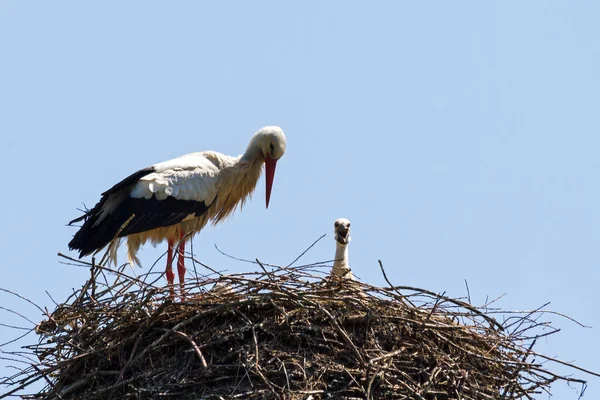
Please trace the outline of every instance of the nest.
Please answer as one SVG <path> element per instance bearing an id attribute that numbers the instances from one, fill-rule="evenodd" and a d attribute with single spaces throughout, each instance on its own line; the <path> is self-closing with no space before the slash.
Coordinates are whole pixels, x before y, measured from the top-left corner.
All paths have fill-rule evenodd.
<path id="1" fill-rule="evenodd" d="M 160 276 L 153 274 L 137 277 L 103 266 L 91 265 L 91 279 L 36 327 L 40 343 L 27 347 L 40 362 L 1 382 L 10 387 L 7 396 L 38 380 L 47 382 L 41 391 L 23 397 L 33 399 L 151 399 L 155 398 L 204 399 L 508 399 L 532 398 L 558 380 L 585 383 L 579 379 L 559 376 L 532 358 L 545 358 L 532 350 L 536 338 L 555 332 L 548 323 L 539 321 L 542 311 L 512 313 L 472 306 L 466 300 L 454 299 L 419 288 L 392 286 L 381 288 L 358 282 L 334 282 L 315 265 L 291 268 L 268 266 L 259 263 L 261 271 L 226 276 L 214 274 L 189 280 L 186 285 L 186 297 L 171 300 Z"/>

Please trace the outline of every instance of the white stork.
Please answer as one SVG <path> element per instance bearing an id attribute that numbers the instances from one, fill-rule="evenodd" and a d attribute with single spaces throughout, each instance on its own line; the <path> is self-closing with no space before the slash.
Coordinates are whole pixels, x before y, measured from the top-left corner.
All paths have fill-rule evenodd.
<path id="1" fill-rule="evenodd" d="M 354 277 L 349 266 L 348 255 L 348 245 L 351 240 L 350 233 L 350 221 L 345 218 L 338 218 L 334 224 L 334 238 L 336 242 L 336 249 L 333 267 L 331 273 L 332 277 L 336 280 L 354 280 Z"/>
<path id="2" fill-rule="evenodd" d="M 131 263 L 140 264 L 136 254 L 141 245 L 149 241 L 155 245 L 167 239 L 168 243 L 166 274 L 172 298 L 174 275 L 172 269 L 174 243 L 179 240 L 178 272 L 181 288 L 183 292 L 185 269 L 184 260 L 185 240 L 201 230 L 210 220 L 214 225 L 229 216 L 239 204 L 241 207 L 254 190 L 264 163 L 266 167 L 266 204 L 268 208 L 277 161 L 282 157 L 286 149 L 286 138 L 280 127 L 268 125 L 255 133 L 243 155 L 234 157 L 211 151 L 192 153 L 145 168 L 131 175 L 104 192 L 99 202 L 82 216 L 70 222 L 69 225 L 84 220 L 83 224 L 68 245 L 71 250 L 79 250 L 79 259 L 103 248 L 117 238 L 111 253 L 111 260 L 116 263 L 116 250 L 122 238 L 127 237 L 128 257 Z"/>
<path id="3" fill-rule="evenodd" d="M 336 249 L 334 262 L 328 284 L 329 286 L 337 284 L 343 287 L 354 295 L 360 298 L 366 298 L 367 296 L 352 272 L 349 265 L 348 256 L 348 245 L 351 240 L 350 233 L 350 221 L 345 218 L 338 218 L 334 224 L 334 238 L 336 242 Z"/>

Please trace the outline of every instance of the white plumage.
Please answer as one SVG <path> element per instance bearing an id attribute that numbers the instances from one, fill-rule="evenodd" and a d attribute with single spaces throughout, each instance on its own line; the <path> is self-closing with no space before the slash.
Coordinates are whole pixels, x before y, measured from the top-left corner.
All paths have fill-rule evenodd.
<path id="1" fill-rule="evenodd" d="M 334 224 L 334 238 L 336 242 L 336 249 L 334 261 L 328 285 L 339 285 L 343 290 L 351 293 L 360 298 L 365 298 L 367 295 L 363 290 L 350 269 L 348 255 L 348 246 L 351 240 L 350 233 L 350 221 L 345 218 L 338 218 Z"/>
<path id="2" fill-rule="evenodd" d="M 172 160 L 159 163 L 153 166 L 155 171 L 141 178 L 133 188 L 130 197 L 150 199 L 153 195 L 159 200 L 163 200 L 170 196 L 180 200 L 187 200 L 204 201 L 211 204 L 217 193 L 217 183 L 220 171 L 225 163 L 220 159 L 228 156 L 215 153 L 211 157 L 219 163 L 220 167 L 210 162 L 205 153 L 199 152 L 185 155 Z M 233 159 L 230 164 L 236 161 L 234 157 L 228 157 Z"/>
<path id="3" fill-rule="evenodd" d="M 354 280 L 354 277 L 349 265 L 348 254 L 348 245 L 351 240 L 350 233 L 350 221 L 345 218 L 338 218 L 334 224 L 334 238 L 336 242 L 336 249 L 334 261 L 331 274 L 334 279 L 339 280 Z"/>

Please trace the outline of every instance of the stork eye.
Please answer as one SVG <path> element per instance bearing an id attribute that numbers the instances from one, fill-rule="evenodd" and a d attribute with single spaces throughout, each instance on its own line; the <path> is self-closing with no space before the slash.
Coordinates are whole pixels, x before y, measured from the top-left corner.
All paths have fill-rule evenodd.
<path id="1" fill-rule="evenodd" d="M 339 227 L 340 223 L 336 221 L 334 224 L 335 228 Z"/>
<path id="2" fill-rule="evenodd" d="M 274 152 L 274 144 L 272 143 L 270 143 L 270 148 L 271 156 Z"/>
<path id="3" fill-rule="evenodd" d="M 349 229 L 351 224 L 349 223 L 348 223 L 347 226 Z"/>

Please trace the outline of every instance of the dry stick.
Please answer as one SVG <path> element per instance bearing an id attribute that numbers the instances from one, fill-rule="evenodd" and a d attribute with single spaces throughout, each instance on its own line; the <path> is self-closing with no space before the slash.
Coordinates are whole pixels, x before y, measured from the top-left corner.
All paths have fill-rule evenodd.
<path id="1" fill-rule="evenodd" d="M 398 350 L 390 352 L 389 352 L 381 356 L 373 358 L 369 360 L 369 364 L 371 365 L 379 361 L 398 355 L 406 351 L 407 350 L 403 348 Z"/>
<path id="2" fill-rule="evenodd" d="M 354 382 L 355 386 L 361 391 L 364 396 L 368 395 L 367 394 L 365 389 L 356 379 L 348 369 L 345 369 L 344 372 L 348 375 L 352 382 Z M 349 385 L 345 388 L 349 388 L 350 387 L 350 383 Z"/>
<path id="3" fill-rule="evenodd" d="M 35 382 L 43 378 L 42 374 L 37 376 L 32 374 L 27 377 L 21 381 L 22 383 L 16 388 L 6 393 L 0 395 L 0 399 L 11 396 L 11 395 Z M 50 375 L 64 367 L 64 366 L 70 362 L 90 355 L 97 352 L 92 352 L 71 357 L 70 359 L 64 360 L 59 362 L 53 366 L 49 367 L 44 371 L 46 375 Z"/>
<path id="4" fill-rule="evenodd" d="M 298 270 L 303 269 L 307 269 L 310 267 L 325 267 L 329 268 L 332 267 L 326 264 L 332 263 L 336 261 L 334 258 L 333 260 L 329 260 L 311 263 L 298 266 L 294 269 Z M 318 271 L 312 270 L 316 272 Z"/>
<path id="5" fill-rule="evenodd" d="M 315 304 L 325 314 L 341 336 L 346 344 L 350 347 L 352 351 L 355 355 L 362 366 L 367 365 L 363 357 L 357 348 L 344 330 L 339 324 L 336 318 L 333 317 L 329 311 L 322 307 L 320 303 L 312 302 L 314 306 Z"/>
<path id="6" fill-rule="evenodd" d="M 121 275 L 126 278 L 137 283 L 141 286 L 149 287 L 153 287 L 152 285 L 145 282 L 135 277 L 133 277 L 121 271 L 116 270 L 110 267 L 100 264 L 96 264 L 96 268 L 106 271 L 110 272 L 116 275 Z M 63 254 L 59 252 L 56 254 L 60 257 L 91 267 L 92 263 L 87 262 L 70 257 Z"/>
<path id="7" fill-rule="evenodd" d="M 54 385 L 51 380 L 47 377 L 48 376 L 42 373 L 44 372 L 40 370 L 36 365 L 32 364 L 30 365 L 35 369 L 37 373 L 43 376 L 45 381 L 47 382 L 48 386 L 49 387 L 54 389 L 55 386 Z"/>
<path id="8" fill-rule="evenodd" d="M 485 308 L 487 314 L 491 312 L 489 308 L 490 306 L 506 296 L 506 293 L 504 293 L 491 300 L 489 300 L 489 296 L 490 295 L 486 296 L 486 300 L 484 304 L 483 305 L 478 307 L 479 308 Z"/>
<path id="9" fill-rule="evenodd" d="M 255 259 L 258 265 L 260 266 L 267 276 L 270 282 L 273 282 L 273 279 L 271 275 L 266 269 L 262 263 L 260 262 L 258 258 Z"/>
<path id="10" fill-rule="evenodd" d="M 168 250 L 164 252 L 163 252 L 161 256 L 157 259 L 154 262 L 148 271 L 144 279 L 145 279 L 150 276 L 150 274 L 154 269 L 160 260 L 167 255 Z M 158 273 L 158 274 L 157 278 L 152 281 L 149 285 L 153 285 L 157 282 L 165 275 L 166 271 L 164 272 Z"/>
<path id="11" fill-rule="evenodd" d="M 232 256 L 220 250 L 216 244 L 214 244 L 214 246 L 218 252 L 227 257 L 234 260 L 243 262 L 247 263 L 256 264 L 256 262 L 251 260 L 244 259 Z M 268 266 L 271 267 L 278 267 L 277 265 L 264 263 L 263 264 Z"/>
<path id="12" fill-rule="evenodd" d="M 11 396 L 17 392 L 23 389 L 31 384 L 36 382 L 41 379 L 45 377 L 44 376 L 38 374 L 37 376 L 33 375 L 29 375 L 30 379 L 29 381 L 21 381 L 22 383 L 18 386 L 10 391 L 3 394 L 0 394 L 0 399 L 2 399 Z"/>
<path id="13" fill-rule="evenodd" d="M 467 297 L 469 305 L 470 304 L 472 304 L 470 294 L 470 292 L 467 280 L 465 278 L 465 284 L 467 292 Z"/>
<path id="14" fill-rule="evenodd" d="M 194 256 L 194 249 L 193 240 L 191 240 L 189 241 L 190 245 L 190 252 L 189 259 L 191 260 L 193 269 L 194 271 L 194 277 L 197 282 L 199 279 L 198 273 L 197 271 L 196 264 Z"/>
<path id="15" fill-rule="evenodd" d="M 532 311 L 523 317 L 518 322 L 517 326 L 513 329 L 513 334 L 517 332 L 520 328 L 526 321 L 528 322 L 530 321 L 529 317 L 534 314 L 539 312 L 539 311 L 551 303 L 549 301 L 541 306 L 537 309 Z"/>
<path id="16" fill-rule="evenodd" d="M 436 298 L 438 297 L 448 302 L 455 304 L 468 310 L 480 316 L 490 323 L 495 326 L 500 330 L 503 331 L 504 327 L 493 318 L 490 317 L 481 311 L 465 302 L 440 295 L 430 291 L 423 289 L 413 287 L 405 286 L 393 286 L 392 284 L 391 289 L 395 290 L 398 289 L 409 290 L 417 292 L 421 292 L 429 295 Z M 381 267 L 383 268 L 380 260 L 379 262 Z"/>
<path id="17" fill-rule="evenodd" d="M 140 377 L 133 377 L 127 380 L 120 381 L 112 385 L 98 390 L 93 393 L 94 397 L 98 399 L 98 395 L 108 392 L 111 392 L 121 387 L 122 386 L 129 384 L 143 377 L 144 376 Z M 106 398 L 110 398 L 113 396 L 103 396 L 102 399 Z"/>
<path id="18" fill-rule="evenodd" d="M 1 343 L 0 345 L 0 349 L 5 346 L 13 343 L 18 341 L 36 330 L 35 329 L 34 327 L 27 332 L 17 337 L 12 340 L 7 341 L 9 342 Z"/>
<path id="19" fill-rule="evenodd" d="M 498 314 L 496 313 L 505 314 L 532 314 L 536 313 L 549 314 L 556 315 L 566 319 L 584 328 L 593 328 L 590 326 L 586 325 L 571 317 L 565 314 L 558 312 L 550 310 L 542 310 L 542 308 L 550 304 L 550 302 L 548 302 L 543 305 L 537 309 L 533 310 L 521 310 L 499 311 L 491 311 L 487 314 Z"/>
<path id="20" fill-rule="evenodd" d="M 31 361 L 30 359 L 15 352 L 6 352 L 2 351 L 0 353 L 12 355 L 14 357 L 0 357 L 0 360 L 4 360 L 23 364 L 30 366 L 31 365 Z M 7 366 L 7 368 L 10 367 L 18 370 L 19 369 L 15 366 Z M 26 360 L 19 359 L 15 357 L 22 357 Z"/>
<path id="21" fill-rule="evenodd" d="M 58 308 L 59 305 L 55 300 L 46 289 L 45 291 L 44 291 L 57 308 Z M 44 312 L 47 316 L 48 315 L 48 311 L 46 307 L 45 308 Z"/>
<path id="22" fill-rule="evenodd" d="M 113 295 L 117 297 L 122 295 L 127 292 L 130 288 L 134 286 L 135 282 L 134 281 L 124 282 L 122 283 L 117 281 L 123 276 L 123 269 L 125 269 L 126 268 L 128 264 L 123 264 L 118 271 L 118 278 L 112 286 L 114 289 L 118 286 L 121 288 Z M 144 291 L 145 291 L 145 287 L 144 287 L 139 290 Z"/>
<path id="23" fill-rule="evenodd" d="M 284 362 L 279 358 L 277 356 L 277 359 L 281 364 L 284 371 L 285 376 L 286 380 L 286 386 L 283 388 L 287 387 L 288 390 L 291 391 L 291 386 L 288 374 L 287 369 Z"/>
<path id="24" fill-rule="evenodd" d="M 36 326 L 36 322 L 35 324 L 33 321 L 26 317 L 22 314 L 13 310 L 0 306 L 0 310 L 3 310 L 18 316 L 25 320 L 34 326 Z"/>
<path id="25" fill-rule="evenodd" d="M 89 281 L 88 279 L 80 290 L 79 293 L 79 294 L 74 302 L 74 304 L 78 304 L 82 302 L 84 294 L 85 295 L 91 283 L 90 279 Z M 93 266 L 93 261 L 92 264 Z"/>
<path id="26" fill-rule="evenodd" d="M 7 324 L 1 323 L 0 322 L 0 326 L 16 330 L 22 330 L 31 331 L 31 328 L 22 327 L 14 325 Z"/>
<path id="27" fill-rule="evenodd" d="M 317 239 L 305 250 L 289 264 L 285 267 L 288 268 L 290 267 L 295 263 L 303 256 L 323 238 L 327 235 L 325 234 L 324 234 Z"/>
<path id="28" fill-rule="evenodd" d="M 539 367 L 539 365 L 525 362 L 508 360 L 504 360 L 494 359 L 481 354 L 476 353 L 472 351 L 466 349 L 450 341 L 438 334 L 438 333 L 434 332 L 440 339 L 445 340 L 445 342 L 461 351 L 473 356 L 492 362 L 503 364 L 522 366 L 525 366 L 530 368 Z"/>
<path id="29" fill-rule="evenodd" d="M 281 397 L 276 391 L 274 387 L 273 388 L 274 384 L 267 379 L 261 371 L 261 369 L 260 365 L 256 364 L 254 369 L 264 383 L 268 386 L 271 391 L 276 397 L 281 399 Z"/>
<path id="30" fill-rule="evenodd" d="M 222 273 L 216 270 L 201 262 L 192 256 L 191 258 L 193 261 L 194 262 L 199 264 L 205 268 L 218 275 L 220 276 L 224 275 Z"/>
<path id="31" fill-rule="evenodd" d="M 443 297 L 445 294 L 445 292 L 443 292 L 436 300 L 433 307 L 431 309 L 426 318 L 423 322 L 422 325 L 424 325 L 428 323 L 432 316 L 440 305 L 440 301 Z"/>
<path id="32" fill-rule="evenodd" d="M 408 302 L 411 306 L 416 307 L 409 299 L 397 290 L 395 288 L 388 278 L 382 263 L 379 259 L 378 262 L 384 278 L 394 292 L 399 296 L 400 296 L 400 300 Z"/>
<path id="33" fill-rule="evenodd" d="M 74 391 L 79 390 L 87 384 L 89 383 L 89 381 L 98 376 L 107 376 L 118 375 L 119 371 L 96 371 L 86 376 L 82 379 L 70 385 L 65 388 L 59 393 L 57 393 L 54 399 L 61 399 L 68 394 Z"/>
<path id="34" fill-rule="evenodd" d="M 199 347 L 198 346 L 189 336 L 182 332 L 174 330 L 173 332 L 177 335 L 183 338 L 190 343 L 190 344 L 193 348 L 196 354 L 199 358 L 201 362 L 204 369 L 207 369 L 208 367 L 207 363 Z"/>
<path id="35" fill-rule="evenodd" d="M 516 383 L 516 379 L 517 379 L 522 369 L 516 367 L 512 378 L 515 382 L 511 385 L 507 385 L 502 395 L 502 398 L 506 398 L 505 397 L 510 387 L 511 391 L 510 397 L 511 395 L 511 398 L 514 394 L 517 385 Z M 525 362 L 531 351 L 537 340 L 533 340 L 529 347 L 523 356 L 521 360 L 521 362 Z"/>
<path id="36" fill-rule="evenodd" d="M 96 279 L 95 281 L 96 272 L 95 257 L 92 257 L 92 265 L 90 268 L 90 273 L 91 289 L 91 299 L 95 301 Z"/>
<path id="37" fill-rule="evenodd" d="M 557 380 L 562 380 L 568 382 L 572 382 L 579 383 L 587 387 L 587 381 L 580 379 L 557 375 L 550 371 L 542 369 L 541 367 L 534 366 L 528 368 L 538 372 L 538 378 L 542 374 L 548 375 L 552 378 L 543 377 L 551 383 Z M 542 388 L 545 390 L 546 392 L 546 388 Z M 538 387 L 540 386 L 542 385 L 538 385 Z"/>
<path id="38" fill-rule="evenodd" d="M 425 400 L 421 395 L 416 392 L 413 388 L 402 380 L 397 380 L 397 382 L 399 385 L 403 387 L 410 392 L 411 392 L 412 395 L 416 396 L 416 398 L 421 400 Z"/>
<path id="39" fill-rule="evenodd" d="M 256 333 L 255 328 L 253 323 L 252 325 L 252 329 L 253 339 L 255 347 L 255 363 L 258 367 L 259 365 L 259 348 Z"/>
<path id="40" fill-rule="evenodd" d="M 565 365 L 565 366 L 576 369 L 591 375 L 598 377 L 600 377 L 600 373 L 594 372 L 590 370 L 580 367 L 574 364 L 563 361 L 559 359 L 543 355 L 534 351 L 531 351 L 531 354 L 559 364 Z"/>
<path id="41" fill-rule="evenodd" d="M 236 395 L 232 396 L 232 398 L 241 398 L 246 399 L 251 398 L 259 394 L 264 394 L 270 391 L 265 389 L 263 390 L 254 390 L 240 393 Z M 218 398 L 222 399 L 224 398 L 220 396 Z"/>
<path id="42" fill-rule="evenodd" d="M 129 367 L 132 363 L 134 355 L 136 354 L 138 345 L 142 339 L 144 334 L 156 321 L 159 317 L 163 311 L 169 304 L 169 302 L 165 302 L 160 305 L 149 319 L 147 320 L 145 325 L 139 327 L 138 330 L 130 337 L 132 338 L 137 336 L 138 338 L 134 344 L 131 354 L 128 360 L 121 370 L 120 374 L 119 379 L 123 379 L 124 375 L 127 371 Z M 152 295 L 149 293 L 147 299 Z"/>
<path id="43" fill-rule="evenodd" d="M 63 396 L 66 396 L 72 392 L 75 391 L 79 390 L 83 388 L 88 385 L 92 378 L 91 376 L 86 376 L 86 377 L 70 385 L 63 389 L 60 393 L 56 393 L 56 395 L 53 399 L 63 399 Z"/>
<path id="44" fill-rule="evenodd" d="M 140 360 L 152 349 L 157 347 L 173 332 L 181 328 L 198 319 L 211 314 L 219 311 L 232 305 L 236 303 L 241 304 L 247 301 L 240 301 L 235 303 L 227 304 L 221 304 L 217 306 L 210 309 L 199 312 L 191 317 L 185 320 L 180 322 L 166 332 L 160 337 L 153 342 L 141 352 L 132 360 L 131 365 L 132 367 L 134 365 Z"/>
<path id="45" fill-rule="evenodd" d="M 35 307 L 43 313 L 44 313 L 44 311 L 41 307 L 37 305 L 33 302 L 25 297 L 17 293 L 11 291 L 7 289 L 1 288 L 0 287 L 0 291 L 10 294 L 19 298 L 26 301 Z"/>
<path id="46" fill-rule="evenodd" d="M 369 365 L 365 374 L 365 378 L 368 382 L 366 392 L 366 399 L 369 400 L 371 399 L 371 392 L 373 383 L 376 378 L 379 374 L 381 370 L 381 367 L 377 368 L 377 371 L 374 372 L 370 378 L 369 375 L 371 372 L 371 366 L 372 368 L 371 361 L 373 360 L 369 360 Z"/>

